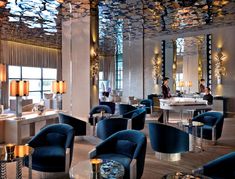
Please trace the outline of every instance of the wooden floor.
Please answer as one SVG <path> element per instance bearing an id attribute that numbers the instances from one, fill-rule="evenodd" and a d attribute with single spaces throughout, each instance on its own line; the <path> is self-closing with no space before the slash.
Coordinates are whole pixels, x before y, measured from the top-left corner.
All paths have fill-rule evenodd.
<path id="1" fill-rule="evenodd" d="M 161 161 L 156 158 L 152 149 L 149 142 L 149 137 L 148 140 L 147 151 L 146 155 L 144 173 L 142 179 L 159 179 L 165 174 L 177 171 L 182 171 L 189 172 L 193 169 L 197 168 L 203 164 L 220 156 L 235 150 L 235 119 L 230 118 L 226 118 L 224 124 L 222 137 L 218 141 L 217 145 L 213 145 L 205 146 L 205 151 L 196 153 L 189 152 L 182 155 L 182 159 L 177 162 L 171 162 Z M 72 166 L 81 161 L 88 159 L 88 153 L 94 146 L 90 140 L 90 137 L 85 137 L 85 140 L 76 140 L 75 142 Z M 15 164 L 9 164 L 8 167 L 8 179 L 15 179 Z M 33 179 L 40 178 L 41 175 L 37 172 L 33 171 Z M 27 170 L 25 167 L 23 171 L 24 178 L 27 178 Z M 147 125 L 143 132 L 148 135 Z M 52 178 L 58 178 L 57 176 Z M 66 178 L 65 176 L 61 178 Z"/>

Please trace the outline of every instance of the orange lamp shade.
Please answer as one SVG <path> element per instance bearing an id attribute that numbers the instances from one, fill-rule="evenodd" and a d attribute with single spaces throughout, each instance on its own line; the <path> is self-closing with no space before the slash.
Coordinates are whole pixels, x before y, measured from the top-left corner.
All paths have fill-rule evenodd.
<path id="1" fill-rule="evenodd" d="M 0 82 L 5 82 L 6 80 L 6 65 L 4 64 L 0 64 Z"/>
<path id="2" fill-rule="evenodd" d="M 67 86 L 65 81 L 54 81 L 52 84 L 52 92 L 58 94 L 62 94 L 66 93 L 67 89 Z"/>
<path id="3" fill-rule="evenodd" d="M 192 87 L 192 81 L 188 81 L 188 87 Z"/>
<path id="4" fill-rule="evenodd" d="M 13 80 L 12 82 L 11 80 L 10 87 L 10 96 L 28 96 L 29 94 L 29 82 L 27 81 Z"/>

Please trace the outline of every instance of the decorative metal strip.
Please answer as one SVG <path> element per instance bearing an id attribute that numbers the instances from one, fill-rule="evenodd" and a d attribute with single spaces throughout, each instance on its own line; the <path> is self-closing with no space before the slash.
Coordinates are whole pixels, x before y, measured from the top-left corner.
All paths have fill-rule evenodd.
<path id="1" fill-rule="evenodd" d="M 207 43 L 207 86 L 211 88 L 212 82 L 212 35 L 210 34 L 209 33 L 206 37 Z"/>
<path id="2" fill-rule="evenodd" d="M 162 78 L 166 77 L 165 76 L 165 42 L 166 44 L 165 40 L 162 40 L 161 44 L 161 48 L 162 60 L 161 58 L 162 63 L 161 61 L 162 67 Z"/>

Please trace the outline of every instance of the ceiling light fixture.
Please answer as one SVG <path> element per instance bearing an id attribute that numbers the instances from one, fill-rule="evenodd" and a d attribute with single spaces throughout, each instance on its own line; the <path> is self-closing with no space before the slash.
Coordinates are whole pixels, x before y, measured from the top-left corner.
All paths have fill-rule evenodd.
<path id="1" fill-rule="evenodd" d="M 7 2 L 7 0 L 0 0 L 0 8 L 5 7 L 5 6 Z"/>

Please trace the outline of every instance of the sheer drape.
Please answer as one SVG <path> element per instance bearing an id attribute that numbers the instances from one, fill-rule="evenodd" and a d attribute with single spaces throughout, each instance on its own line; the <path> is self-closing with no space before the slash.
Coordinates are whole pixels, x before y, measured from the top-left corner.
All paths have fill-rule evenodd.
<path id="1" fill-rule="evenodd" d="M 8 65 L 24 66 L 35 67 L 52 68 L 56 68 L 57 70 L 57 79 L 61 81 L 62 72 L 61 74 L 62 70 L 61 50 L 59 49 L 55 49 L 37 46 L 8 41 L 1 40 L 0 45 L 0 52 L 1 50 L 0 57 L 0 63 L 4 63 Z M 8 83 L 6 82 L 2 84 L 2 98 L 1 103 L 4 104 L 5 108 L 9 107 L 8 106 Z"/>

